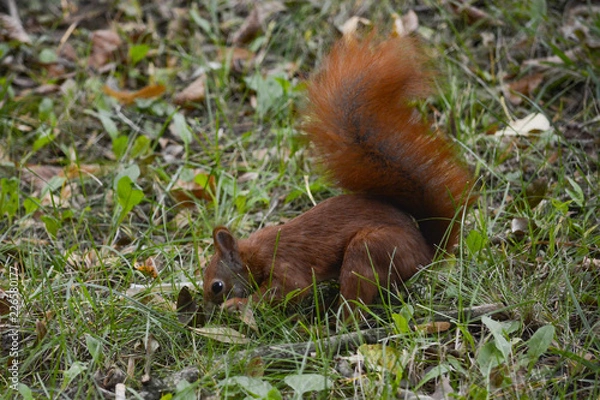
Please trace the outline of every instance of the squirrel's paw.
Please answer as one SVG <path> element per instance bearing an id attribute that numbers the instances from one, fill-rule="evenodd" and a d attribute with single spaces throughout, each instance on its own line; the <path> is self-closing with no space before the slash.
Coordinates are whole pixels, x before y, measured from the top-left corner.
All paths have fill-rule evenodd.
<path id="1" fill-rule="evenodd" d="M 247 308 L 248 304 L 248 298 L 241 298 L 235 297 L 237 298 L 232 298 L 227 300 L 221 305 L 221 309 L 226 311 L 230 313 L 240 312 L 244 313 L 242 312 Z"/>

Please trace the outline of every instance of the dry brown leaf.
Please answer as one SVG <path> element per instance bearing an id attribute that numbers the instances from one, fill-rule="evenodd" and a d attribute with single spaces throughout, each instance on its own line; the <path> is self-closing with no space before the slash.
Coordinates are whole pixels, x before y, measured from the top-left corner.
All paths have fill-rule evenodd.
<path id="1" fill-rule="evenodd" d="M 477 7 L 473 6 L 465 1 L 461 1 L 457 3 L 453 2 L 448 2 L 449 5 L 452 12 L 459 16 L 466 18 L 468 23 L 471 24 L 482 21 L 485 21 L 486 24 L 494 26 L 503 26 L 504 24 L 501 20 L 493 18 L 487 13 L 481 9 Z"/>
<path id="2" fill-rule="evenodd" d="M 176 303 L 177 317 L 179 322 L 187 326 L 196 327 L 204 325 L 204 314 L 198 303 L 187 286 L 182 286 L 178 294 Z"/>
<path id="3" fill-rule="evenodd" d="M 275 14 L 285 10 L 287 8 L 279 1 L 262 1 L 258 2 L 254 2 L 254 7 L 250 12 L 238 30 L 232 34 L 230 43 L 236 46 L 242 46 L 251 42 L 263 29 L 269 19 Z"/>
<path id="4" fill-rule="evenodd" d="M 540 73 L 534 73 L 512 82 L 508 84 L 508 86 L 504 88 L 505 95 L 512 104 L 516 105 L 520 104 L 523 100 L 522 96 L 529 97 L 535 90 L 544 80 L 544 74 Z"/>
<path id="5" fill-rule="evenodd" d="M 187 182 L 189 181 L 178 180 L 170 191 L 171 196 L 178 202 L 178 206 L 187 207 L 192 207 L 194 204 L 194 200 L 198 199 L 208 201 L 212 201 L 212 193 L 215 193 L 216 189 L 216 184 L 215 177 L 202 171 L 194 171 L 195 180 Z M 197 182 L 200 181 L 206 182 L 206 185 L 201 185 Z"/>
<path id="6" fill-rule="evenodd" d="M 246 366 L 245 375 L 252 377 L 260 377 L 264 376 L 266 367 L 262 357 L 258 356 L 251 359 Z"/>
<path id="7" fill-rule="evenodd" d="M 248 306 L 244 307 L 240 310 L 240 320 L 253 330 L 258 333 L 258 328 L 254 315 L 252 308 L 253 307 Z"/>
<path id="8" fill-rule="evenodd" d="M 263 22 L 261 13 L 262 14 L 258 5 L 255 6 L 246 18 L 242 24 L 239 28 L 232 36 L 231 43 L 235 46 L 242 46 L 252 41 L 259 33 L 262 29 L 262 24 Z"/>
<path id="9" fill-rule="evenodd" d="M 244 48 L 236 47 L 228 47 L 224 49 L 219 49 L 217 55 L 217 59 L 221 62 L 229 62 L 230 68 L 237 72 L 243 71 L 247 69 L 248 65 L 254 61 L 255 55 L 253 52 Z"/>
<path id="10" fill-rule="evenodd" d="M 88 65 L 93 68 L 97 69 L 107 64 L 114 59 L 115 54 L 122 44 L 122 41 L 116 32 L 109 30 L 99 30 L 92 32 L 91 39 L 92 46 L 90 56 L 88 60 Z"/>
<path id="11" fill-rule="evenodd" d="M 35 324 L 36 338 L 36 343 L 40 343 L 46 335 L 48 330 L 45 322 L 40 320 L 36 320 Z"/>
<path id="12" fill-rule="evenodd" d="M 50 179 L 54 177 L 63 177 L 68 180 L 75 179 L 80 177 L 95 176 L 101 175 L 105 173 L 105 169 L 96 164 L 85 164 L 79 165 L 73 164 L 65 168 L 57 166 L 45 165 L 28 165 L 21 170 L 21 176 L 24 181 L 32 185 L 36 191 L 40 191 L 44 189 Z"/>
<path id="13" fill-rule="evenodd" d="M 207 75 L 203 74 L 197 78 L 184 89 L 180 92 L 175 95 L 173 100 L 175 104 L 180 105 L 184 105 L 188 103 L 199 102 L 203 102 L 205 99 L 205 88 L 206 76 Z"/>
<path id="14" fill-rule="evenodd" d="M 160 96 L 166 89 L 165 85 L 159 84 L 151 84 L 139 90 L 135 91 L 121 91 L 115 90 L 106 85 L 103 88 L 103 92 L 108 95 L 116 99 L 121 103 L 128 105 L 134 103 L 136 99 L 147 99 Z"/>
<path id="15" fill-rule="evenodd" d="M 8 41 L 14 40 L 20 43 L 26 44 L 30 44 L 32 43 L 30 38 L 24 29 L 20 21 L 17 19 L 5 14 L 0 14 L 0 39 L 4 39 Z"/>
<path id="16" fill-rule="evenodd" d="M 444 321 L 434 321 L 432 322 L 424 323 L 415 326 L 415 330 L 423 332 L 429 334 L 439 333 L 447 331 L 452 327 L 451 323 Z"/>
<path id="17" fill-rule="evenodd" d="M 150 256 L 141 262 L 136 262 L 134 268 L 139 271 L 143 274 L 152 278 L 155 279 L 157 278 L 159 274 L 157 266 L 154 257 Z"/>

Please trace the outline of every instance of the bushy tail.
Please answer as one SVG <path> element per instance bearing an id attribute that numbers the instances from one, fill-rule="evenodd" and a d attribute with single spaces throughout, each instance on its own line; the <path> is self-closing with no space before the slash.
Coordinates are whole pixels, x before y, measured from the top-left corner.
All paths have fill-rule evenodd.
<path id="1" fill-rule="evenodd" d="M 386 199 L 416 218 L 426 239 L 434 245 L 452 245 L 457 233 L 457 225 L 449 232 L 448 241 L 442 243 L 449 227 L 458 210 L 472 201 L 470 196 L 470 174 L 458 159 L 455 149 L 446 137 L 431 133 L 412 103 L 431 93 L 433 71 L 416 41 L 410 38 L 395 38 L 383 42 L 348 40 L 341 40 L 333 49 L 309 83 L 307 115 L 303 128 L 316 147 L 324 166 L 339 186 L 355 193 L 362 193 Z"/>

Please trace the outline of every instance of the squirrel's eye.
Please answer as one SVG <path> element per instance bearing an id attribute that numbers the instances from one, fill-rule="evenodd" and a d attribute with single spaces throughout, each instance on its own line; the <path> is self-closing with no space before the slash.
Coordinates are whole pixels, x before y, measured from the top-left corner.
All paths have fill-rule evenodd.
<path id="1" fill-rule="evenodd" d="M 217 281 L 212 284 L 211 289 L 213 293 L 214 294 L 218 294 L 222 291 L 224 287 L 224 283 L 221 281 Z"/>

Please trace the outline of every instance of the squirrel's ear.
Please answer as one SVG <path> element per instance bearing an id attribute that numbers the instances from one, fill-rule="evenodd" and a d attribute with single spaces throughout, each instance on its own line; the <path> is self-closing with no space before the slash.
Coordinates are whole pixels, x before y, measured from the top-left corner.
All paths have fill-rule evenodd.
<path id="1" fill-rule="evenodd" d="M 221 227 L 214 228 L 213 233 L 214 244 L 217 252 L 221 254 L 234 253 L 238 251 L 237 241 L 226 227 Z"/>

